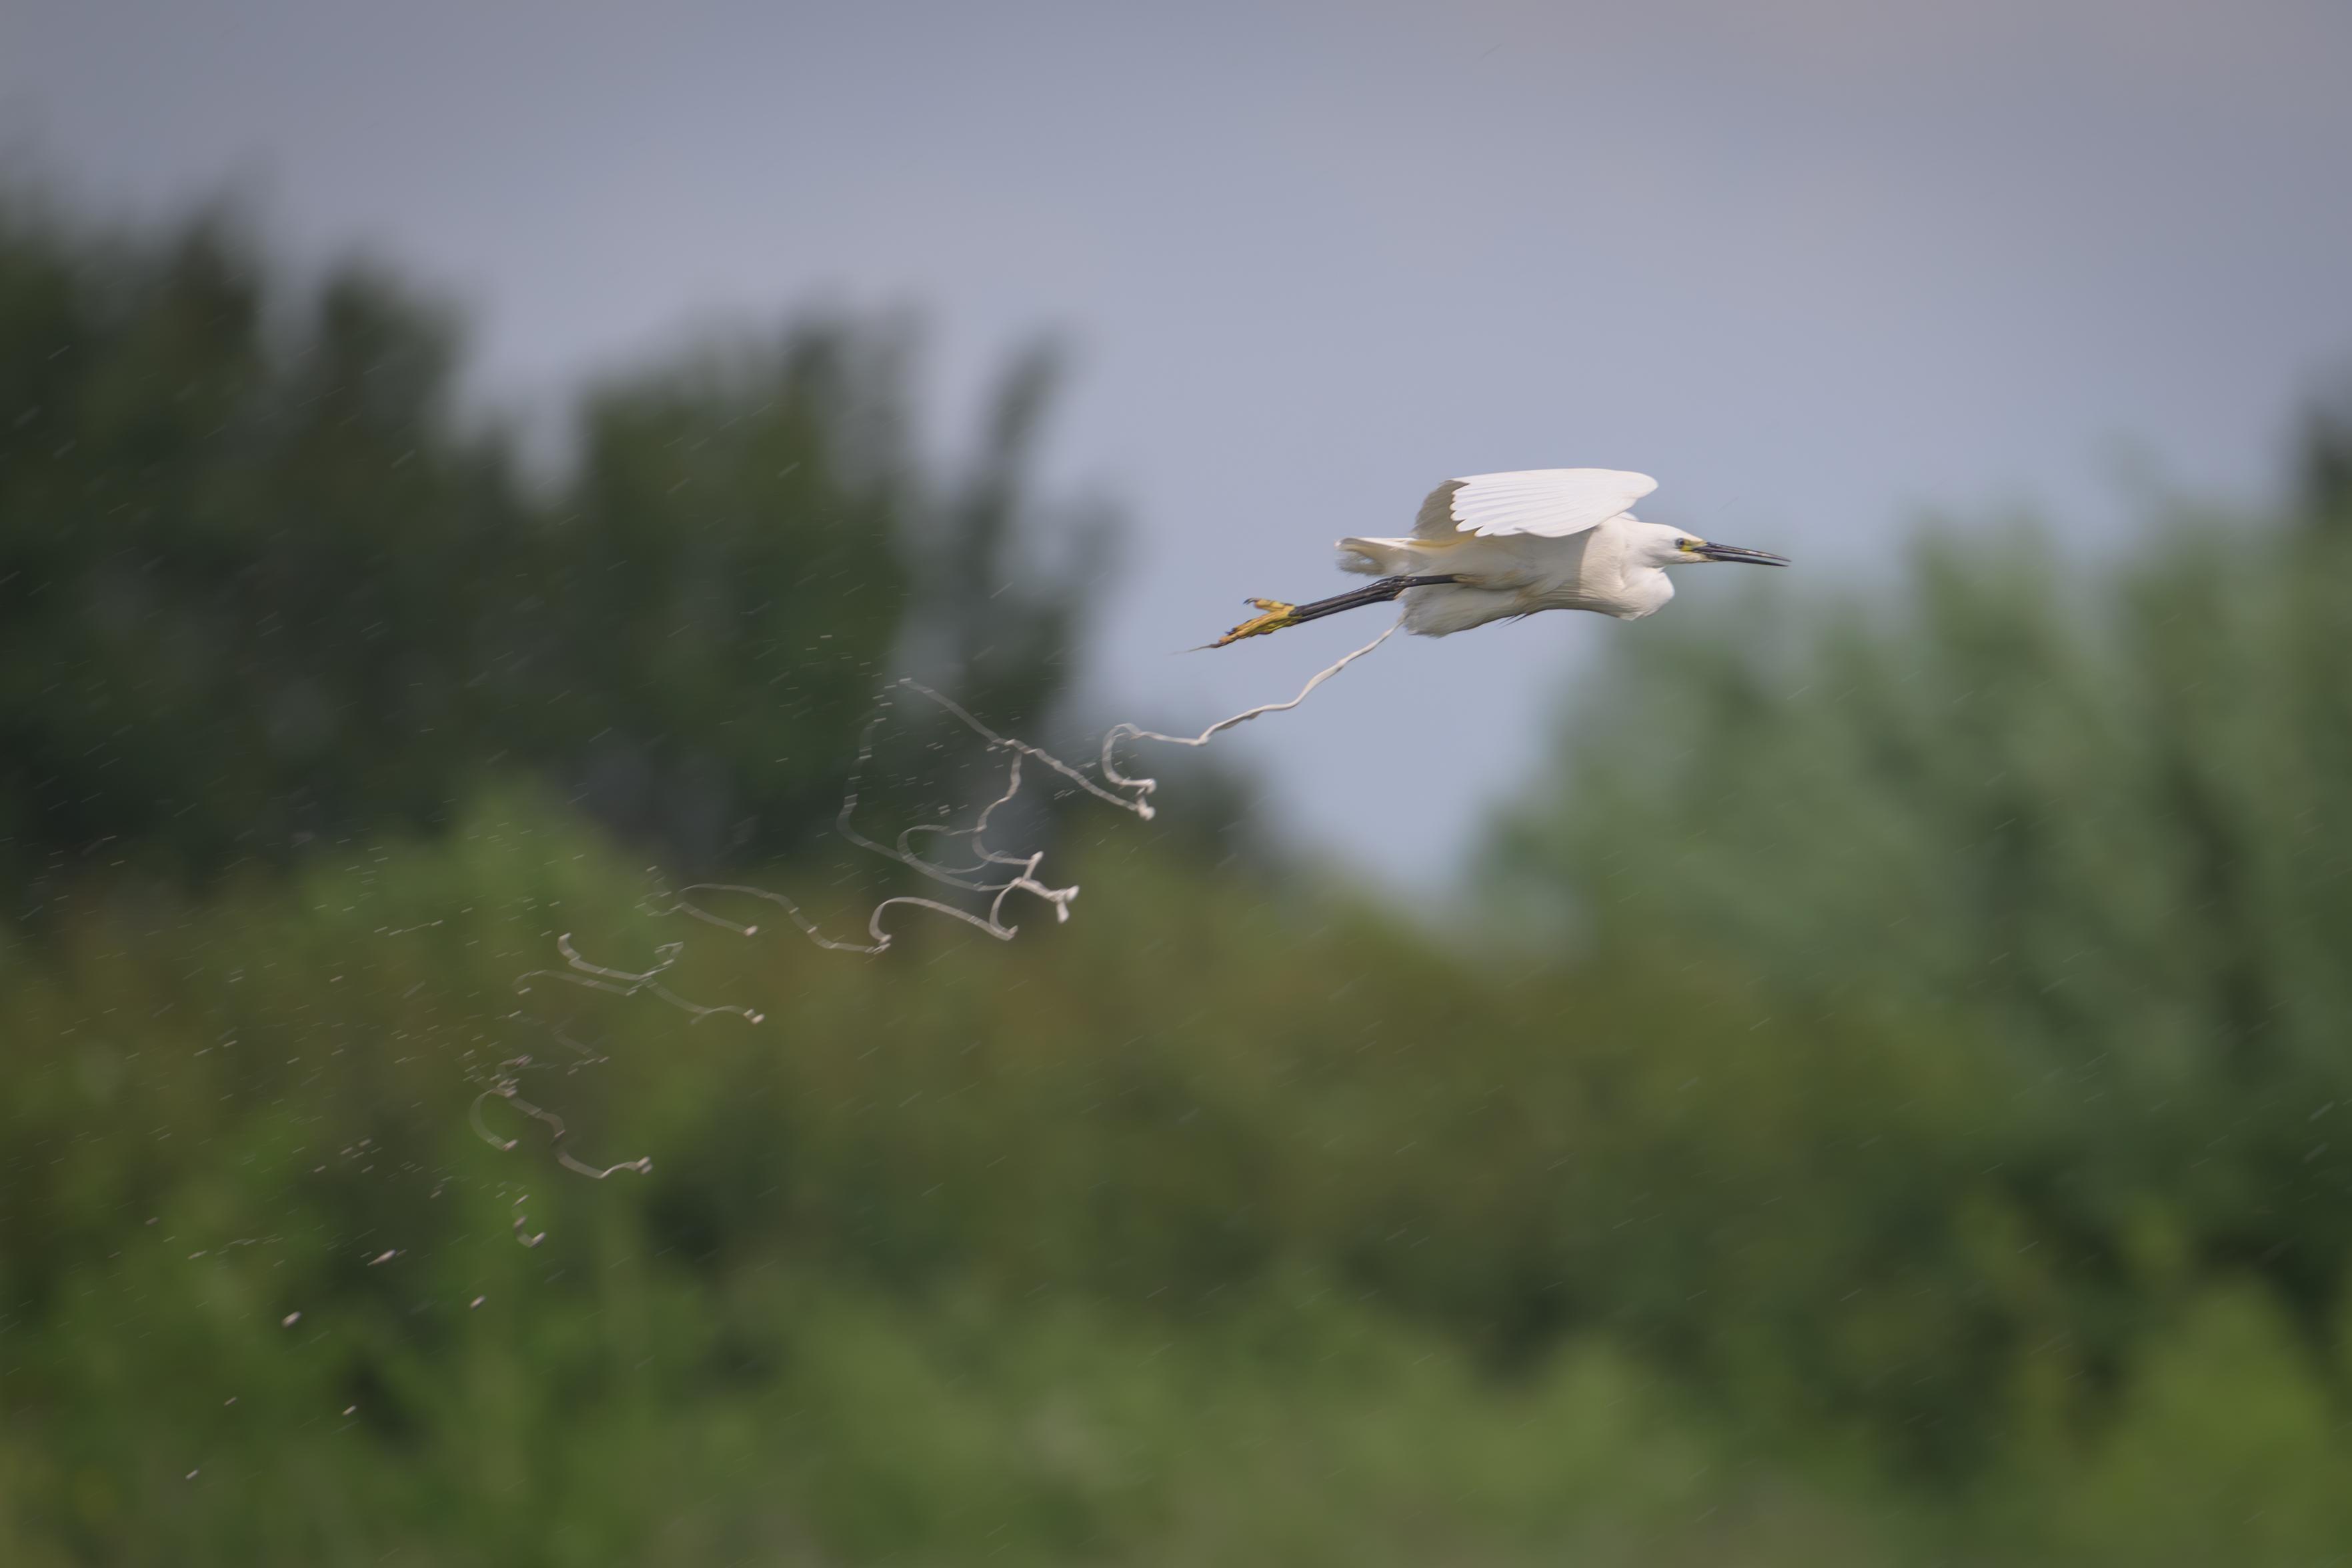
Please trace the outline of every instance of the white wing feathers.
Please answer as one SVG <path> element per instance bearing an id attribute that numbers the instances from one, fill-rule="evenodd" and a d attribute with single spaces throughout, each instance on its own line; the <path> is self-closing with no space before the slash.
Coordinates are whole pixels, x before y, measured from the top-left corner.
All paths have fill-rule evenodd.
<path id="1" fill-rule="evenodd" d="M 1580 532 L 1623 513 L 1656 488 L 1656 480 L 1640 473 L 1596 468 L 1561 468 L 1485 474 L 1446 482 L 1427 497 L 1416 520 L 1414 534 L 1423 539 L 1450 539 L 1463 533 L 1484 537 L 1515 534 L 1562 537 Z"/>

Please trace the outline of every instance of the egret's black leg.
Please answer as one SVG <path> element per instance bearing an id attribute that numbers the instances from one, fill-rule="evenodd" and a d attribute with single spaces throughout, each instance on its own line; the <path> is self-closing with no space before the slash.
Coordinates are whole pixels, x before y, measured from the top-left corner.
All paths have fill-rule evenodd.
<path id="1" fill-rule="evenodd" d="M 1359 590 L 1295 608 L 1291 612 L 1290 624 L 1296 624 L 1363 606 L 1392 601 L 1410 588 L 1449 583 L 1457 580 L 1453 575 L 1428 575 L 1424 576 L 1397 576 L 1380 580 Z"/>
<path id="2" fill-rule="evenodd" d="M 1247 601 L 1265 613 L 1237 626 L 1209 646 L 1219 647 L 1246 637 L 1263 634 L 1356 608 L 1392 601 L 1411 588 L 1456 582 L 1454 575 L 1391 576 L 1355 591 L 1303 605 L 1257 598 Z"/>

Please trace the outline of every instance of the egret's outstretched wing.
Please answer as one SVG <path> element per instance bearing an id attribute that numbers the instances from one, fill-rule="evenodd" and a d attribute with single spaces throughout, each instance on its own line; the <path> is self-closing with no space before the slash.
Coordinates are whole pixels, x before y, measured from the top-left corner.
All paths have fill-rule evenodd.
<path id="1" fill-rule="evenodd" d="M 1449 481 L 1430 494 L 1416 518 L 1415 536 L 1424 539 L 1452 539 L 1465 533 L 1482 537 L 1519 533 L 1558 538 L 1580 532 L 1622 514 L 1657 487 L 1655 479 L 1639 473 L 1595 468 L 1562 468 L 1486 474 Z"/>

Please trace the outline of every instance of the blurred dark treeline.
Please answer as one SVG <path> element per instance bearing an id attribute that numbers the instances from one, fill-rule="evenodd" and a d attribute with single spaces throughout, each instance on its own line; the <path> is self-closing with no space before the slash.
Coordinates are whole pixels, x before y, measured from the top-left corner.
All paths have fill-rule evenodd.
<path id="1" fill-rule="evenodd" d="M 612 829 L 701 869 L 798 851 L 838 799 L 842 764 L 881 679 L 914 665 L 970 705 L 1016 726 L 1044 718 L 1069 677 L 1068 642 L 1104 533 L 1085 519 L 1036 519 L 1025 476 L 1055 369 L 1042 349 L 1007 372 L 971 472 L 938 482 L 917 462 L 906 413 L 910 340 L 888 323 L 831 319 L 702 346 L 593 389 L 582 402 L 572 455 L 551 481 L 525 485 L 509 442 L 457 406 L 456 322 L 378 268 L 351 265 L 306 287 L 273 276 L 243 227 L 217 214 L 162 234 L 99 235 L 22 198 L 0 213 L 0 850 L 16 881 L 130 854 L 199 881 L 249 859 L 281 864 L 304 842 L 439 824 L 488 777 L 529 769 Z"/>
<path id="2" fill-rule="evenodd" d="M 534 486 L 449 392 L 456 333 L 373 274 L 291 298 L 220 223 L 116 240 L 19 208 L 0 246 L 0 314 L 22 407 L 0 476 L 0 707 L 12 848 L 35 910 L 0 948 L 0 1554 L 16 1563 L 2328 1563 L 2352 1552 L 2352 977 L 2351 419 L 2315 411 L 2284 517 L 2179 515 L 2063 555 L 2033 529 L 1930 532 L 1907 575 L 1863 600 L 1770 598 L 1620 629 L 1611 700 L 1564 710 L 1554 766 L 1504 818 L 1445 930 L 1338 887 L 1223 865 L 1210 841 L 1073 804 L 1052 823 L 1060 867 L 1087 889 L 1066 927 L 1030 915 L 1016 944 L 919 923 L 875 961 L 694 924 L 643 904 L 645 850 L 789 892 L 844 936 L 866 906 L 821 846 L 878 683 L 917 667 L 1000 724 L 1052 725 L 1090 557 L 1022 483 L 1049 368 L 1016 365 L 975 473 L 929 479 L 906 430 L 904 345 L 840 322 L 697 356 L 599 391 L 562 476 Z M 677 940 L 676 994 L 761 1011 L 760 1026 L 547 977 L 562 932 L 602 962 L 638 969 Z M 965 801 L 916 744 L 885 814 Z"/>

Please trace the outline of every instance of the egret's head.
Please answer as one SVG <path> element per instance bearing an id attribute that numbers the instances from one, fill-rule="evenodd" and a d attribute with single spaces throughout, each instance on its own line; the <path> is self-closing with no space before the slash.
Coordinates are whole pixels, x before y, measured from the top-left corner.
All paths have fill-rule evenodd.
<path id="1" fill-rule="evenodd" d="M 1783 567 L 1790 564 L 1788 559 L 1773 552 L 1707 540 L 1687 530 L 1645 523 L 1646 547 L 1652 565 L 1666 566 L 1704 562 L 1736 562 Z"/>

